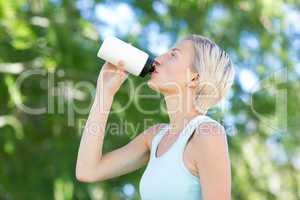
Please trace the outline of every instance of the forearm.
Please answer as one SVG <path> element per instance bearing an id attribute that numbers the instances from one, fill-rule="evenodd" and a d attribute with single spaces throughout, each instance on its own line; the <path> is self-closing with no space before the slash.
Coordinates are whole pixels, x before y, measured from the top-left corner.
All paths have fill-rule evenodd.
<path id="1" fill-rule="evenodd" d="M 105 129 L 109 113 L 113 99 L 113 95 L 107 94 L 109 93 L 104 93 L 97 89 L 96 95 L 87 120 L 81 139 L 78 153 L 76 169 L 76 175 L 79 176 L 89 177 L 92 176 L 93 170 L 94 170 L 101 159 L 102 153 L 103 142 L 105 133 Z"/>

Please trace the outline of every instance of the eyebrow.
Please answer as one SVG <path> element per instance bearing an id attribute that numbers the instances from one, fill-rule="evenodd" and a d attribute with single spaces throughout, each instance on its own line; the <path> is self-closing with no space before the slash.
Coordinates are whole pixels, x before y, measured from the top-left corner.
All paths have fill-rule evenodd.
<path id="1" fill-rule="evenodd" d="M 170 50 L 176 50 L 180 52 L 181 52 L 181 50 L 177 48 L 173 48 Z"/>

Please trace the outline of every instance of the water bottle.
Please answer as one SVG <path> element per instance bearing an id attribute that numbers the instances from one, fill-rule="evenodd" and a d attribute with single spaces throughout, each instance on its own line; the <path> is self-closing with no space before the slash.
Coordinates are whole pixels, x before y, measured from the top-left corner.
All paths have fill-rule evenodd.
<path id="1" fill-rule="evenodd" d="M 154 60 L 150 55 L 143 51 L 135 47 L 130 44 L 123 41 L 113 36 L 108 36 L 110 37 L 106 37 L 101 45 L 97 55 L 100 58 L 115 65 L 121 60 L 124 61 L 124 67 L 126 71 L 136 76 L 144 77 L 146 75 L 152 73 L 155 69 L 153 65 L 154 61 Z"/>

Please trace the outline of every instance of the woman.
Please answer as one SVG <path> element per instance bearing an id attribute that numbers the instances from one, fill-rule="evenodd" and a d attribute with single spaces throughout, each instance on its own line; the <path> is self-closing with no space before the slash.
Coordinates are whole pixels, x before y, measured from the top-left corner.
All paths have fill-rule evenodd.
<path id="1" fill-rule="evenodd" d="M 175 47 L 155 59 L 155 71 L 151 74 L 151 78 L 148 82 L 148 86 L 164 95 L 170 122 L 169 124 L 157 124 L 147 129 L 126 145 L 109 153 L 102 155 L 102 148 L 106 123 L 109 111 L 115 94 L 126 79 L 128 75 L 124 70 L 120 61 L 118 67 L 106 62 L 102 68 L 98 79 L 96 96 L 83 132 L 78 154 L 76 169 L 76 176 L 79 181 L 86 182 L 102 181 L 131 172 L 148 164 L 140 182 L 140 192 L 142 199 L 147 200 L 180 200 L 227 200 L 231 198 L 231 178 L 230 165 L 225 130 L 219 123 L 206 115 L 208 109 L 217 104 L 225 95 L 231 87 L 234 77 L 234 70 L 231 62 L 227 54 L 213 42 L 207 38 L 197 35 L 191 35 L 176 43 Z M 111 69 L 117 72 L 108 76 L 102 76 Z"/>

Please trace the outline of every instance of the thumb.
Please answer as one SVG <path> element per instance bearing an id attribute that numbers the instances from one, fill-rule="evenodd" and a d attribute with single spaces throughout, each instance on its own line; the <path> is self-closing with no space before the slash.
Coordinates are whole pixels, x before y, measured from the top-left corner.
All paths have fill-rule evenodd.
<path id="1" fill-rule="evenodd" d="M 125 62 L 122 60 L 120 60 L 117 64 L 117 68 L 123 70 L 125 70 L 125 66 L 124 68 Z"/>

